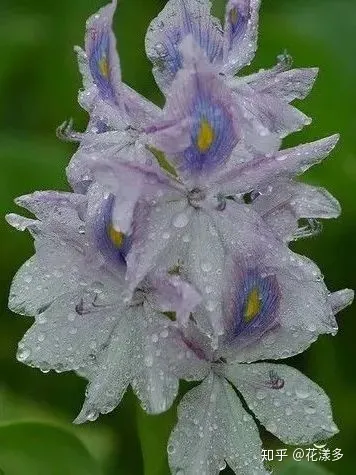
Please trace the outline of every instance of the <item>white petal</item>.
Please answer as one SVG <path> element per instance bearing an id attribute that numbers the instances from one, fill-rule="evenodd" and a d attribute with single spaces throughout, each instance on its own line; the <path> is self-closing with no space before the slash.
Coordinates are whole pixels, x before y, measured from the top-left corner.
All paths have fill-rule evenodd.
<path id="1" fill-rule="evenodd" d="M 350 289 L 345 289 L 338 291 L 331 294 L 329 298 L 334 312 L 335 314 L 341 311 L 350 305 L 351 305 L 354 299 L 354 291 Z"/>
<path id="2" fill-rule="evenodd" d="M 234 472 L 240 475 L 267 474 L 261 461 L 261 443 L 257 428 L 251 416 L 246 413 L 238 397 L 226 380 L 211 374 L 197 387 L 188 392 L 181 401 L 178 410 L 178 423 L 171 435 L 168 446 L 169 461 L 172 473 L 190 475 L 215 475 L 225 468 L 227 462 Z"/>
<path id="3" fill-rule="evenodd" d="M 95 419 L 101 414 L 111 412 L 119 403 L 129 384 L 132 384 L 134 390 L 141 402 L 142 406 L 147 412 L 155 414 L 165 411 L 171 406 L 178 392 L 177 350 L 176 343 L 171 337 L 170 320 L 152 309 L 147 305 L 128 308 L 122 312 L 105 350 L 98 357 L 92 368 L 84 368 L 84 374 L 89 380 L 85 401 L 81 412 L 75 422 L 79 423 Z M 189 364 L 194 369 L 194 361 Z"/>
<path id="4" fill-rule="evenodd" d="M 134 348 L 132 344 L 134 340 L 136 327 L 131 322 L 136 316 L 133 311 L 127 310 L 125 314 L 119 319 L 108 343 L 106 351 L 102 353 L 96 362 L 92 372 L 89 371 L 91 378 L 86 391 L 86 398 L 81 411 L 74 423 L 81 423 L 97 419 L 100 414 L 105 414 L 111 412 L 120 402 L 124 394 L 132 379 L 133 369 L 133 354 Z"/>
<path id="5" fill-rule="evenodd" d="M 318 72 L 318 68 L 300 68 L 284 71 L 278 71 L 268 70 L 259 74 L 244 78 L 245 81 L 257 91 L 272 95 L 288 102 L 298 99 L 303 100 L 310 92 L 316 79 Z"/>
<path id="6" fill-rule="evenodd" d="M 191 238 L 189 251 L 184 266 L 185 273 L 188 280 L 194 284 L 201 294 L 204 300 L 204 305 L 203 316 L 199 319 L 199 323 L 204 330 L 209 334 L 210 327 L 217 336 L 223 330 L 221 295 L 223 284 L 223 272 L 225 260 L 225 252 L 224 247 L 214 223 L 210 216 L 199 210 L 194 213 L 192 220 Z M 208 318 L 210 321 L 210 325 L 204 321 Z M 198 309 L 196 317 L 202 313 Z"/>
<path id="7" fill-rule="evenodd" d="M 157 414 L 166 411 L 172 404 L 178 392 L 178 379 L 172 369 L 172 358 L 170 345 L 167 343 L 170 331 L 169 326 L 169 320 L 153 310 L 146 304 L 144 309 L 145 313 L 144 320 L 141 317 L 137 327 L 135 348 L 138 371 L 132 382 L 132 386 L 136 394 L 141 401 L 143 409 L 152 414 Z"/>
<path id="8" fill-rule="evenodd" d="M 257 363 L 250 365 L 243 365 L 237 364 L 227 365 L 224 372 L 226 376 L 238 389 L 255 415 L 266 428 L 286 444 L 310 444 L 333 436 L 338 430 L 332 419 L 332 413 L 329 399 L 321 388 L 298 371 L 288 366 L 265 363 Z"/>
<path id="9" fill-rule="evenodd" d="M 14 278 L 10 289 L 9 304 L 9 309 L 18 314 L 33 316 L 43 311 L 58 297 L 67 292 L 71 291 L 81 278 L 79 268 L 72 264 L 78 260 L 75 250 L 63 246 L 57 248 L 57 254 L 56 265 L 44 265 L 35 255 L 27 261 L 19 270 Z"/>
<path id="10" fill-rule="evenodd" d="M 120 317 L 121 309 L 117 307 L 111 308 L 104 305 L 100 308 L 100 300 L 96 299 L 96 294 L 92 292 L 69 292 L 59 297 L 44 311 L 38 315 L 35 322 L 25 335 L 19 344 L 18 359 L 22 362 L 46 371 L 53 369 L 59 372 L 77 369 L 93 362 L 106 346 L 116 322 Z"/>

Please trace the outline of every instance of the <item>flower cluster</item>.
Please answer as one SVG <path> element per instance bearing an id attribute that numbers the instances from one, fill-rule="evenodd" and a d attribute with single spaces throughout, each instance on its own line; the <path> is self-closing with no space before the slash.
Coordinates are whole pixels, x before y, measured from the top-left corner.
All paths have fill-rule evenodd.
<path id="1" fill-rule="evenodd" d="M 69 122 L 60 128 L 60 135 L 80 144 L 66 171 L 73 192 L 38 192 L 18 198 L 16 203 L 33 213 L 33 219 L 11 214 L 6 219 L 16 228 L 29 231 L 35 240 L 36 254 L 18 271 L 11 288 L 9 304 L 12 311 L 34 317 L 34 323 L 19 344 L 18 360 L 44 371 L 75 371 L 89 381 L 84 404 L 76 422 L 90 421 L 115 409 L 130 384 L 148 414 L 168 410 L 177 395 L 179 379 L 199 382 L 183 397 L 178 410 L 178 422 L 167 444 L 171 473 L 185 475 L 217 474 L 228 464 L 236 474 L 267 474 L 261 459 L 261 440 L 250 410 L 266 429 L 288 444 L 309 444 L 336 434 L 328 398 L 318 386 L 289 366 L 269 362 L 293 356 L 307 349 L 320 335 L 337 333 L 336 313 L 352 302 L 353 292 L 347 289 L 330 294 L 320 271 L 312 261 L 289 250 L 289 242 L 318 232 L 318 218 L 336 218 L 341 211 L 338 202 L 325 190 L 296 181 L 297 176 L 329 155 L 339 139 L 336 135 L 290 149 L 281 149 L 282 138 L 310 123 L 310 119 L 290 103 L 309 94 L 317 73 L 316 69 L 291 69 L 290 57 L 282 56 L 276 66 L 249 76 L 236 76 L 253 58 L 257 43 L 259 0 L 228 0 L 224 27 L 210 14 L 210 0 L 170 0 L 149 27 L 146 39 L 146 52 L 153 65 L 153 74 L 167 101 L 161 110 L 123 83 L 112 24 L 116 0 L 88 19 L 84 50 L 76 47 L 84 85 L 78 100 L 91 117 L 85 133 L 74 132 Z"/>

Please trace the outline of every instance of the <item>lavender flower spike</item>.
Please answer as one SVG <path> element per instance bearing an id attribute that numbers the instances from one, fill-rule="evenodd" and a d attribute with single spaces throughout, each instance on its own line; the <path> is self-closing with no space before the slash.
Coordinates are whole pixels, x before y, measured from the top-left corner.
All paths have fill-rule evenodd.
<path id="1" fill-rule="evenodd" d="M 84 49 L 76 47 L 83 83 L 78 102 L 91 116 L 85 133 L 73 132 L 71 122 L 59 130 L 61 136 L 80 143 L 66 171 L 72 192 L 44 191 L 20 197 L 15 201 L 34 216 L 7 215 L 7 221 L 18 230 L 28 230 L 35 240 L 35 254 L 19 269 L 10 288 L 9 309 L 35 319 L 18 346 L 17 360 L 43 371 L 73 371 L 88 380 L 84 403 L 75 423 L 90 421 L 115 409 L 130 385 L 145 411 L 155 415 L 170 408 L 178 393 L 180 379 L 199 383 L 180 400 L 177 423 L 168 442 L 169 467 L 174 475 L 216 475 L 227 466 L 240 475 L 268 474 L 260 455 L 261 443 L 258 428 L 248 408 L 268 431 L 287 444 L 309 444 L 331 437 L 338 431 L 332 417 L 331 403 L 322 389 L 293 368 L 271 362 L 301 354 L 323 334 L 336 335 L 338 326 L 335 315 L 353 301 L 354 293 L 350 288 L 330 293 L 319 268 L 309 259 L 290 251 L 290 241 L 316 234 L 321 229 L 318 220 L 338 217 L 341 205 L 325 189 L 301 183 L 297 177 L 329 156 L 340 139 L 337 134 L 296 147 L 282 150 L 282 138 L 310 123 L 310 119 L 290 104 L 307 96 L 318 72 L 315 68 L 291 69 L 290 58 L 285 54 L 274 68 L 244 77 L 234 75 L 251 62 L 257 48 L 260 0 L 227 0 L 224 27 L 211 14 L 210 0 L 170 0 L 147 30 L 146 51 L 153 64 L 153 74 L 166 99 L 162 109 L 148 101 L 123 83 L 112 23 L 118 0 L 112 0 L 87 21 Z"/>

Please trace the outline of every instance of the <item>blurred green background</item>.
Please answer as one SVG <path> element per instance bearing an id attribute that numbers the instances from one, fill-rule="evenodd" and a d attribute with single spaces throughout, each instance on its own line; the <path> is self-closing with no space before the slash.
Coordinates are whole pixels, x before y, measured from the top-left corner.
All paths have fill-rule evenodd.
<path id="1" fill-rule="evenodd" d="M 1 234 L 1 273 L 0 386 L 0 468 L 8 475 L 79 475 L 83 474 L 122 475 L 168 475 L 164 444 L 175 418 L 174 410 L 162 416 L 149 418 L 144 415 L 131 394 L 126 397 L 118 410 L 94 423 L 79 428 L 70 424 L 80 409 L 86 382 L 73 374 L 45 374 L 18 363 L 15 358 L 17 342 L 31 323 L 31 319 L 16 317 L 6 310 L 8 288 L 15 271 L 33 252 L 32 239 L 7 227 L 2 217 Z M 16 196 L 43 189 L 66 189 L 65 168 L 74 149 L 56 138 L 55 129 L 65 119 L 72 116 L 78 129 L 84 128 L 87 118 L 75 100 L 81 82 L 72 48 L 76 44 L 82 44 L 86 18 L 104 4 L 97 0 L 0 0 L 0 157 L 1 161 L 0 204 L 1 215 L 17 211 L 13 201 Z M 276 56 L 285 49 L 294 57 L 295 66 L 319 66 L 321 71 L 314 92 L 300 107 L 315 119 L 310 127 L 288 138 L 288 145 L 321 137 L 339 131 L 343 138 L 332 158 L 310 172 L 304 179 L 329 189 L 342 203 L 343 213 L 339 220 L 325 223 L 323 235 L 298 243 L 295 248 L 316 260 L 326 275 L 326 282 L 331 290 L 347 287 L 356 288 L 355 257 L 356 213 L 356 43 L 353 35 L 356 30 L 356 0 L 265 0 L 262 8 L 260 47 L 254 65 L 256 69 L 274 64 Z M 356 413 L 355 344 L 356 326 L 355 311 L 352 307 L 339 316 L 340 330 L 338 336 L 321 338 L 309 351 L 291 362 L 324 387 L 332 399 L 336 422 L 342 431 L 328 444 L 331 449 L 340 448 L 345 455 L 340 461 L 324 464 L 331 473 L 346 475 L 355 473 Z M 144 35 L 149 22 L 165 4 L 165 0 L 121 0 L 115 23 L 125 81 L 152 100 L 163 103 L 150 73 L 150 65 L 144 54 Z M 282 448 L 282 443 L 263 434 L 268 447 Z M 214 9 L 221 13 L 225 1 L 215 0 Z M 304 466 L 297 473 L 309 473 Z M 13 424 L 19 421 L 33 421 L 20 425 Z M 11 469 L 1 466 L 2 458 Z"/>

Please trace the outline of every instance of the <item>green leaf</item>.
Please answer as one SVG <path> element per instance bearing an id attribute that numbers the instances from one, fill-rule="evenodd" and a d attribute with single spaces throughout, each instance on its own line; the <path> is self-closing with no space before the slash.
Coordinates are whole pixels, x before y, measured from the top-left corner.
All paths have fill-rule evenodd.
<path id="1" fill-rule="evenodd" d="M 330 471 L 325 470 L 322 466 L 317 464 L 313 462 L 302 461 L 298 462 L 294 461 L 285 464 L 282 469 L 276 471 L 276 475 L 332 475 Z"/>
<path id="2" fill-rule="evenodd" d="M 0 425 L 0 467 L 5 474 L 16 475 L 101 475 L 101 471 L 96 463 L 84 446 L 74 435 L 61 428 L 51 425 L 35 422 L 21 422 Z"/>

